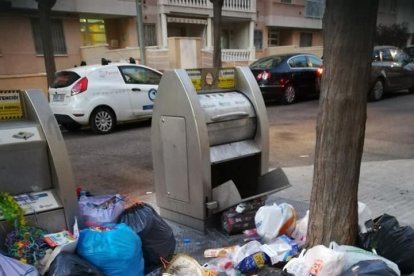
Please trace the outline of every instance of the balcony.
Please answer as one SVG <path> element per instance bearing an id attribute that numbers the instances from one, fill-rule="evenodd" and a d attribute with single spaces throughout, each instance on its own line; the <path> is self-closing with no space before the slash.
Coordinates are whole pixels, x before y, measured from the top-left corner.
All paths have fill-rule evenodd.
<path id="1" fill-rule="evenodd" d="M 186 11 L 190 9 L 196 13 L 203 13 L 212 15 L 213 5 L 209 0 L 159 0 L 159 5 L 165 8 L 165 12 L 171 11 L 175 12 L 179 11 L 182 12 Z M 256 0 L 224 0 L 223 9 L 223 16 L 231 16 L 235 14 L 244 13 L 251 15 L 256 13 Z"/>

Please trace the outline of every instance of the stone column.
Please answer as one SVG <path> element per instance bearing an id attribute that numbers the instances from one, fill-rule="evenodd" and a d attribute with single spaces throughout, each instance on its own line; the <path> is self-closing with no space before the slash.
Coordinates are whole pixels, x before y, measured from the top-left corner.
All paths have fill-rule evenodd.
<path id="1" fill-rule="evenodd" d="M 166 48 L 168 47 L 168 43 L 167 26 L 167 17 L 165 13 L 162 13 L 161 16 L 161 28 L 162 48 Z"/>
<path id="2" fill-rule="evenodd" d="M 209 49 L 209 50 L 213 49 L 212 38 L 212 18 L 210 17 L 208 17 L 207 22 L 207 49 Z"/>

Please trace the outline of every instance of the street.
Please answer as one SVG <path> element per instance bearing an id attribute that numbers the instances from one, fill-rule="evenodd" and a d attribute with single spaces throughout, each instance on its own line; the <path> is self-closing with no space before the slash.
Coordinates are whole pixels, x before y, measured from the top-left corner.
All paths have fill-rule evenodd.
<path id="1" fill-rule="evenodd" d="M 120 125 L 113 134 L 105 135 L 95 135 L 88 129 L 72 132 L 63 131 L 63 136 L 65 140 L 72 164 L 76 185 L 88 190 L 93 194 L 116 193 L 130 194 L 138 197 L 146 193 L 154 192 L 153 184 L 150 127 L 150 121 Z M 390 95 L 381 101 L 368 103 L 368 114 L 363 161 L 378 161 L 408 159 L 414 159 L 414 95 L 402 92 Z M 316 118 L 318 110 L 318 100 L 310 100 L 287 106 L 276 104 L 267 104 L 269 121 L 270 143 L 270 166 L 283 168 L 312 165 L 314 156 Z"/>

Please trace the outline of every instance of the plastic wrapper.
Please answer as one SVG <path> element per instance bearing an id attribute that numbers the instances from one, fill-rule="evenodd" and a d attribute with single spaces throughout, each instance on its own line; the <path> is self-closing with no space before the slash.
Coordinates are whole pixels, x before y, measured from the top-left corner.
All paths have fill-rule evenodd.
<path id="1" fill-rule="evenodd" d="M 238 270 L 242 273 L 251 273 L 259 269 L 264 266 L 270 262 L 269 259 L 264 252 L 260 251 L 246 257 L 240 262 L 235 266 L 236 270 Z"/>
<path id="2" fill-rule="evenodd" d="M 162 265 L 161 258 L 168 260 L 171 258 L 174 253 L 176 245 L 174 234 L 171 228 L 158 214 L 149 204 L 143 203 L 132 205 L 119 216 L 119 222 L 127 224 L 130 227 L 140 236 L 142 244 L 142 249 L 145 262 L 145 272 L 148 273 L 153 270 Z"/>
<path id="3" fill-rule="evenodd" d="M 408 274 L 414 272 L 414 228 L 407 226 L 401 227 L 396 218 L 387 214 L 384 214 L 373 221 L 369 221 L 366 223 L 367 229 L 367 233 L 360 233 L 360 247 L 364 248 L 369 251 L 375 250 L 377 254 L 386 258 L 396 263 L 403 274 Z"/>
<path id="4" fill-rule="evenodd" d="M 260 247 L 263 252 L 268 256 L 270 260 L 272 265 L 281 262 L 286 262 L 296 255 L 298 255 L 300 251 L 300 248 L 297 243 L 286 235 L 282 235 L 277 238 L 272 242 L 268 244 L 265 244 Z"/>
<path id="5" fill-rule="evenodd" d="M 131 276 L 144 275 L 144 261 L 142 253 L 141 242 L 140 238 L 131 228 L 124 224 L 107 224 L 102 227 L 89 228 L 81 230 L 77 248 L 77 253 L 83 258 L 97 267 L 107 276 Z"/>
<path id="6" fill-rule="evenodd" d="M 52 276 L 104 276 L 104 274 L 96 267 L 90 263 L 76 255 L 71 253 L 65 252 L 61 252 L 53 261 L 50 267 L 47 275 Z"/>

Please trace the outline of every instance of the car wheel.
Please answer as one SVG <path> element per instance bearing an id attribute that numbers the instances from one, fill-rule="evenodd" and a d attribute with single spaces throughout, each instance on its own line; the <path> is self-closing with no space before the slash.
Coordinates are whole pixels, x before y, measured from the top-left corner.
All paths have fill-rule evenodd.
<path id="1" fill-rule="evenodd" d="M 368 99 L 371 101 L 378 101 L 382 99 L 384 92 L 384 83 L 382 79 L 377 79 L 372 88 L 369 94 L 369 95 Z"/>
<path id="2" fill-rule="evenodd" d="M 69 131 L 76 131 L 80 129 L 81 127 L 81 125 L 76 123 L 62 123 L 62 125 L 61 123 L 62 127 Z"/>
<path id="3" fill-rule="evenodd" d="M 295 89 L 292 85 L 288 85 L 285 89 L 283 93 L 282 99 L 282 103 L 285 104 L 293 104 L 295 102 L 296 98 L 296 93 Z"/>
<path id="4" fill-rule="evenodd" d="M 95 109 L 92 114 L 90 120 L 90 126 L 93 132 L 99 134 L 106 134 L 111 132 L 114 128 L 116 124 L 116 121 L 115 116 L 112 110 L 108 108 L 104 107 L 100 107 L 96 109 Z"/>

